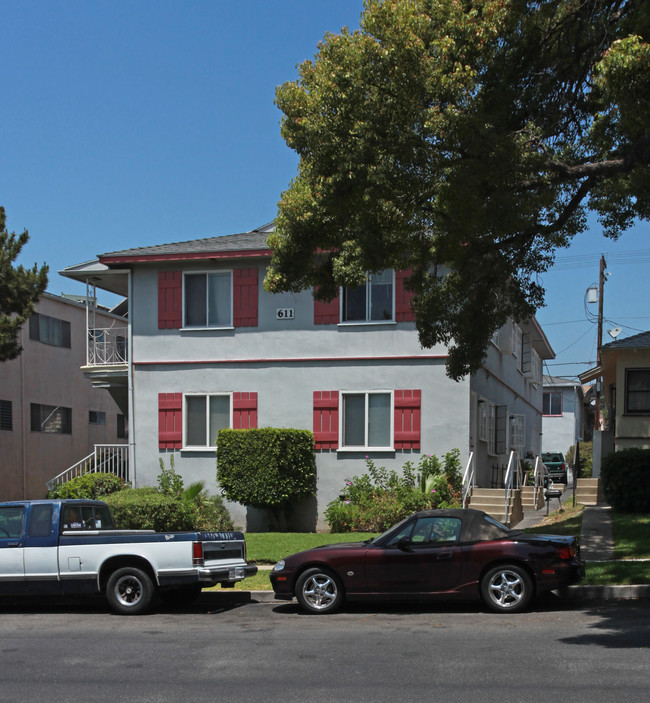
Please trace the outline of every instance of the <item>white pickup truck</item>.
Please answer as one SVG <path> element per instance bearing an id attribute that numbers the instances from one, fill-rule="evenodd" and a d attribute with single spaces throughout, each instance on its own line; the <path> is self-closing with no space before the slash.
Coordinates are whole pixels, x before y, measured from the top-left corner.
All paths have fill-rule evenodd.
<path id="1" fill-rule="evenodd" d="M 194 600 L 203 587 L 218 584 L 227 587 L 257 572 L 257 566 L 247 564 L 245 538 L 241 532 L 156 532 L 152 530 L 116 530 L 108 505 L 100 501 L 82 500 L 37 500 L 0 503 L 0 595 L 54 595 L 104 593 L 111 607 L 119 614 L 141 614 L 149 608 L 156 593 L 164 601 L 178 605 Z"/>

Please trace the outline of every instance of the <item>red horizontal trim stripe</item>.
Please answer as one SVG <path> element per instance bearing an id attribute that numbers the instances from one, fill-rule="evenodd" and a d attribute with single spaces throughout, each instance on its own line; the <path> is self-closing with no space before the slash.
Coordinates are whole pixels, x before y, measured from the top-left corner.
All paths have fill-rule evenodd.
<path id="1" fill-rule="evenodd" d="M 258 249 L 256 250 L 232 251 L 202 252 L 193 252 L 169 254 L 154 254 L 99 256 L 100 263 L 104 264 L 137 263 L 197 260 L 232 259 L 243 259 L 265 257 L 269 257 L 273 254 L 271 249 Z"/>
<path id="2" fill-rule="evenodd" d="M 430 360 L 442 360 L 447 359 L 447 355 L 409 355 L 407 356 L 379 356 L 373 357 L 369 356 L 359 357 L 307 357 L 285 358 L 264 358 L 242 359 L 213 359 L 191 360 L 143 361 L 132 361 L 133 365 L 137 366 L 176 365 L 192 365 L 213 364 L 217 365 L 226 364 L 289 363 L 310 362 L 308 363 L 329 362 L 373 361 Z"/>

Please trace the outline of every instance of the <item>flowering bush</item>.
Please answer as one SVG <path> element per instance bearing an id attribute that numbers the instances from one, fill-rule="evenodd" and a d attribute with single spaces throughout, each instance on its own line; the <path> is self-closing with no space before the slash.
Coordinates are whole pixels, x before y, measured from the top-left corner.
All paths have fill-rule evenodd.
<path id="1" fill-rule="evenodd" d="M 346 480 L 344 489 L 338 499 L 329 503 L 325 511 L 325 516 L 332 532 L 381 532 L 415 511 L 433 508 L 460 507 L 462 482 L 459 459 L 459 451 L 455 449 L 445 455 L 441 460 L 432 455 L 423 455 L 415 468 L 412 462 L 405 462 L 400 475 L 397 471 L 378 466 L 366 456 L 367 473 Z"/>

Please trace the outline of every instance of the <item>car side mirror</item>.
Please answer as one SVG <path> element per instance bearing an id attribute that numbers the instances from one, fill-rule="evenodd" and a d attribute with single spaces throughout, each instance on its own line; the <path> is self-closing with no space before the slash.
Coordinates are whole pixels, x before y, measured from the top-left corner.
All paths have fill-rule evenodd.
<path id="1" fill-rule="evenodd" d="M 409 537 L 401 537 L 397 544 L 397 548 L 403 551 L 410 552 L 412 551 L 411 543 Z"/>

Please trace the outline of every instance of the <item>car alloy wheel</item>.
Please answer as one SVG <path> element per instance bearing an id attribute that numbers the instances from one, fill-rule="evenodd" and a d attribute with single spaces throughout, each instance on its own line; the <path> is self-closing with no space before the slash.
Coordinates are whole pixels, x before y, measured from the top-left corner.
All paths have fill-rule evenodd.
<path id="1" fill-rule="evenodd" d="M 511 565 L 502 565 L 492 569 L 486 573 L 481 584 L 481 591 L 483 599 L 490 608 L 498 612 L 518 612 L 526 607 L 532 596 L 532 582 L 527 572 L 522 567 Z"/>
<path id="2" fill-rule="evenodd" d="M 337 578 L 327 570 L 314 568 L 306 571 L 299 577 L 296 588 L 296 596 L 303 609 L 310 613 L 323 614 L 333 612 L 339 608 L 343 600 L 342 590 Z"/>

